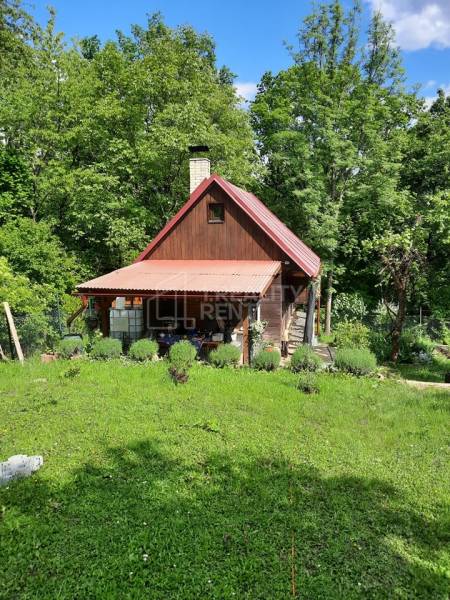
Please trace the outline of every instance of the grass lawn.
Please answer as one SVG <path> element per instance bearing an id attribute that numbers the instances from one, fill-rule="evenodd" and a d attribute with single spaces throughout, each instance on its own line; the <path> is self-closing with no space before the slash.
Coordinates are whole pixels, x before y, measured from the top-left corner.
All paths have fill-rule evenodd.
<path id="1" fill-rule="evenodd" d="M 402 378 L 423 381 L 439 382 L 444 383 L 445 372 L 450 372 L 450 361 L 441 355 L 436 355 L 430 363 L 420 364 L 400 364 L 394 369 Z"/>
<path id="2" fill-rule="evenodd" d="M 78 361 L 47 364 L 0 364 L 0 459 L 16 453 L 43 454 L 45 466 L 31 478 L 0 488 L 0 597 L 27 599 L 153 598 L 157 599 L 242 598 L 260 599 L 447 598 L 449 593 L 448 514 L 449 489 L 448 436 L 450 394 L 442 390 L 419 391 L 392 381 L 362 380 L 324 374 L 320 378 L 321 394 L 306 397 L 295 389 L 296 376 L 284 371 L 270 374 L 195 366 L 188 384 L 176 387 L 169 381 L 164 364 L 132 365 Z"/>

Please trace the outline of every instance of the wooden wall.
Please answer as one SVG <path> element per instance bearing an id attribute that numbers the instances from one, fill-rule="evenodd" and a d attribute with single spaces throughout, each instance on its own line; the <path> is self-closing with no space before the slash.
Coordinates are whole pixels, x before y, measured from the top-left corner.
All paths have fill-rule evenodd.
<path id="1" fill-rule="evenodd" d="M 280 272 L 274 279 L 265 297 L 261 300 L 260 304 L 261 320 L 268 321 L 268 325 L 264 333 L 264 339 L 274 341 L 277 345 L 281 343 L 282 329 L 282 276 Z"/>
<path id="2" fill-rule="evenodd" d="M 278 246 L 218 187 L 213 186 L 154 249 L 148 259 L 213 259 L 236 260 L 285 260 L 286 256 Z M 208 223 L 207 212 L 208 203 L 223 203 L 225 210 L 224 223 Z"/>
<path id="3" fill-rule="evenodd" d="M 153 250 L 148 258 L 150 260 L 176 259 L 195 260 L 218 259 L 229 260 L 274 260 L 282 262 L 282 272 L 274 280 L 265 297 L 261 301 L 261 319 L 269 321 L 265 334 L 265 338 L 279 344 L 290 309 L 294 301 L 300 301 L 292 295 L 290 291 L 283 292 L 282 285 L 301 285 L 302 281 L 291 276 L 291 271 L 298 269 L 281 249 L 260 229 L 258 225 L 217 186 L 213 186 L 181 220 Z M 208 223 L 208 203 L 223 203 L 225 211 L 224 223 Z M 290 266 L 285 265 L 283 261 L 290 261 Z M 303 282 L 306 287 L 306 277 Z"/>

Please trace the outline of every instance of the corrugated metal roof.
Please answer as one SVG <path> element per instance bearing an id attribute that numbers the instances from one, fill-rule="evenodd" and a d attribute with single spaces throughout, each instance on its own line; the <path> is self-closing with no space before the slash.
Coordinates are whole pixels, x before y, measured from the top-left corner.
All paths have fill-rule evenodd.
<path id="1" fill-rule="evenodd" d="M 310 277 L 316 277 L 320 269 L 320 258 L 303 242 L 253 194 L 244 190 L 222 178 L 218 174 L 214 174 L 196 188 L 186 203 L 158 234 L 136 260 L 137 262 L 147 259 L 153 249 L 169 232 L 184 215 L 201 197 L 211 185 L 215 183 L 221 187 L 230 198 L 244 210 L 263 230 L 286 254 L 300 268 Z"/>
<path id="2" fill-rule="evenodd" d="M 254 295 L 263 295 L 281 266 L 280 262 L 270 261 L 191 260 L 145 260 L 112 272 L 79 285 L 77 288 L 80 293 L 91 293 L 96 291 L 133 292 L 137 293 L 152 292 L 212 293 L 217 294 Z"/>

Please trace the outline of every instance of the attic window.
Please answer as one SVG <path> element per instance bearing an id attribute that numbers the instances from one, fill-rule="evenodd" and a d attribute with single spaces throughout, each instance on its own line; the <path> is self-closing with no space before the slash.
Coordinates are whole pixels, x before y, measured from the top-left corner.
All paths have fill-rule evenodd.
<path id="1" fill-rule="evenodd" d="M 208 223 L 224 223 L 224 204 L 218 203 L 209 203 L 208 206 Z"/>

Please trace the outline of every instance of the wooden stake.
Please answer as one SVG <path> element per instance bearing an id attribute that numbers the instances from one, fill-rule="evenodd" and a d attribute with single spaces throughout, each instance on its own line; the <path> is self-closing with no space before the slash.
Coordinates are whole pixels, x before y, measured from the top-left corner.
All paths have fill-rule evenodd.
<path id="1" fill-rule="evenodd" d="M 4 352 L 0 344 L 0 358 L 1 360 L 5 360 L 6 362 L 7 358 L 7 357 Z"/>
<path id="2" fill-rule="evenodd" d="M 24 358 L 22 350 L 16 328 L 14 322 L 12 314 L 8 302 L 3 302 L 3 304 L 7 320 L 9 332 L 13 339 L 17 356 L 22 365 L 24 362 Z"/>
<path id="3" fill-rule="evenodd" d="M 248 305 L 242 305 L 243 317 L 243 364 L 249 364 L 250 343 L 249 336 L 249 324 Z"/>

